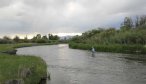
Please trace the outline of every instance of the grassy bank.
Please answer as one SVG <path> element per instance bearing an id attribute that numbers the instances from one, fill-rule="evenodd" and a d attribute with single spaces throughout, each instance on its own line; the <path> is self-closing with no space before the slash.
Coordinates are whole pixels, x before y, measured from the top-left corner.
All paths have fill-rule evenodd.
<path id="1" fill-rule="evenodd" d="M 101 52 L 108 52 L 123 53 L 135 53 L 146 54 L 146 47 L 142 45 L 128 45 L 114 44 L 107 45 L 103 44 L 99 45 L 101 44 L 96 45 L 98 44 L 90 44 L 76 43 L 69 43 L 69 47 L 71 48 L 78 49 L 91 50 L 92 46 L 94 47 L 96 51 Z"/>
<path id="2" fill-rule="evenodd" d="M 26 47 L 37 46 L 44 45 L 48 45 L 59 44 L 57 43 L 18 43 L 14 44 L 0 44 L 0 51 L 5 51 L 12 50 L 16 48 Z"/>
<path id="3" fill-rule="evenodd" d="M 41 78 L 47 75 L 47 68 L 46 64 L 41 58 L 33 56 L 24 56 L 12 55 L 0 53 L 0 84 L 4 84 L 4 82 L 11 80 L 23 80 L 24 82 L 24 84 L 38 84 Z M 20 44 L 1 44 L 0 47 L 0 51 L 5 51 L 14 49 L 20 47 L 26 47 L 30 46 L 45 45 L 43 44 L 33 44 L 29 43 L 29 44 L 22 43 Z M 31 73 L 26 77 L 25 77 L 21 75 L 20 76 L 21 72 L 21 70 L 23 75 L 24 73 L 23 69 L 24 70 L 25 70 L 29 69 Z"/>
<path id="4" fill-rule="evenodd" d="M 92 46 L 94 46 L 96 50 L 96 51 L 109 52 L 126 53 L 135 53 L 146 54 L 146 46 L 145 48 L 146 43 L 146 17 L 142 16 L 137 16 L 137 19 L 133 19 L 130 17 L 125 17 L 125 18 L 121 24 L 122 25 L 118 28 L 111 27 L 107 28 L 108 27 L 102 28 L 96 28 L 85 32 L 80 36 L 75 36 L 69 41 L 72 42 L 70 45 L 71 48 L 86 49 L 91 49 Z M 145 21 L 142 20 L 144 20 L 145 18 Z"/>
<path id="5" fill-rule="evenodd" d="M 2 84 L 7 81 L 10 80 L 19 79 L 23 79 L 25 83 L 26 84 L 38 84 L 39 80 L 40 82 L 41 77 L 46 76 L 47 70 L 46 72 L 47 68 L 47 67 L 45 63 L 42 59 L 38 57 L 28 56 L 16 56 L 4 54 L 0 54 L 0 84 Z M 21 77 L 19 74 L 19 73 L 21 69 L 26 69 L 24 68 L 29 68 L 34 70 L 30 73 L 33 73 L 29 76 L 25 78 Z"/>

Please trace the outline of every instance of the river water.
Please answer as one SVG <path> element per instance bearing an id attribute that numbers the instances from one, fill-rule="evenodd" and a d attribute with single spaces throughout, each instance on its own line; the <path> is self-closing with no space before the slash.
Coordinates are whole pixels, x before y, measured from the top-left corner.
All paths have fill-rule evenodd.
<path id="1" fill-rule="evenodd" d="M 70 49 L 67 44 L 61 44 L 57 45 L 38 46 L 32 47 L 19 48 L 17 54 L 26 55 L 33 55 L 42 57 L 46 62 L 48 66 L 48 71 L 51 75 L 51 81 L 48 81 L 48 84 L 146 84 L 146 62 L 142 60 L 141 59 L 140 61 L 141 57 L 146 57 L 143 55 L 136 55 L 122 54 L 112 53 L 96 52 L 94 57 L 92 57 L 92 53 L 89 51 L 84 50 L 80 50 Z M 132 57 L 132 59 L 126 59 L 130 57 Z M 136 60 L 135 58 L 136 56 Z"/>

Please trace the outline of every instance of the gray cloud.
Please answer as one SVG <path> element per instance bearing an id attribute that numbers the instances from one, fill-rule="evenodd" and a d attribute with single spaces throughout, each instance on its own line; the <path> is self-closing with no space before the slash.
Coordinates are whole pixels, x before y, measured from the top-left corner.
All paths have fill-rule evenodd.
<path id="1" fill-rule="evenodd" d="M 122 21 L 124 17 L 128 16 L 132 16 L 141 15 L 145 14 L 146 6 L 145 7 L 146 0 L 1 0 L 0 7 L 0 33 L 7 32 L 19 33 L 26 32 L 30 33 L 35 32 L 45 33 L 52 32 L 83 32 L 93 28 L 105 26 L 106 27 L 112 27 L 110 26 L 118 27 Z"/>
<path id="2" fill-rule="evenodd" d="M 13 20 L 9 21 L 11 20 L 3 20 L 1 21 L 0 19 L 0 27 L 1 31 L 0 32 L 4 34 L 5 33 L 14 33 L 25 32 L 29 32 L 27 31 L 31 29 L 29 27 L 31 26 L 27 23 L 22 21 Z"/>
<path id="3" fill-rule="evenodd" d="M 13 1 L 11 0 L 1 0 L 0 3 L 0 7 L 4 7 L 9 5 L 12 4 Z"/>

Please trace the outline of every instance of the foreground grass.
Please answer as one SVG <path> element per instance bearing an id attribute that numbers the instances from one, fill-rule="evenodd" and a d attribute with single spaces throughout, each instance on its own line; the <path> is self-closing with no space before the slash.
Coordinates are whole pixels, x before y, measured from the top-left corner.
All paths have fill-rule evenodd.
<path id="1" fill-rule="evenodd" d="M 108 52 L 123 53 L 135 53 L 146 54 L 146 47 L 143 45 L 128 45 L 114 44 L 108 45 L 100 44 L 102 45 L 97 44 L 99 45 L 95 44 L 90 44 L 76 43 L 69 43 L 69 47 L 71 48 L 78 49 L 91 50 L 92 47 L 94 47 L 96 51 L 103 52 Z"/>
<path id="2" fill-rule="evenodd" d="M 28 56 L 17 56 L 4 54 L 0 54 L 0 84 L 3 84 L 5 81 L 15 79 L 23 79 L 25 83 L 26 84 L 38 84 L 39 80 L 40 82 L 41 77 L 46 76 L 47 71 L 46 73 L 46 71 L 47 67 L 45 63 L 42 59 L 38 57 Z M 28 77 L 24 79 L 20 77 L 18 73 L 21 68 L 29 68 L 33 69 L 33 70 L 32 74 Z"/>
<path id="3" fill-rule="evenodd" d="M 0 84 L 5 84 L 3 83 L 9 80 L 22 79 L 23 79 L 25 84 L 38 84 L 42 76 L 43 77 L 47 75 L 47 67 L 45 62 L 39 57 L 29 56 L 25 56 L 11 55 L 0 53 Z M 20 44 L 1 44 L 0 47 L 0 51 L 5 51 L 14 49 L 20 47 L 25 47 L 37 45 L 43 45 L 41 44 L 34 44 L 28 43 L 30 44 L 22 43 Z M 22 78 L 19 74 L 20 69 L 24 69 L 26 68 L 30 68 L 32 70 L 32 74 L 28 77 L 24 78 Z"/>

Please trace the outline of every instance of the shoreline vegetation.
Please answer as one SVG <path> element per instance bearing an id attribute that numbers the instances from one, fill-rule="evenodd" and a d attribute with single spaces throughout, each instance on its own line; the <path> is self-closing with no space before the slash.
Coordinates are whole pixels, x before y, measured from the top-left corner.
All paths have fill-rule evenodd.
<path id="1" fill-rule="evenodd" d="M 37 34 L 37 35 L 32 38 L 33 39 L 28 39 L 27 36 L 22 39 L 21 40 L 19 36 L 15 36 L 14 38 L 10 38 L 9 36 L 5 36 L 2 38 L 0 38 L 0 84 L 46 84 L 46 80 L 49 79 L 50 81 L 50 74 L 47 74 L 47 65 L 44 61 L 44 60 L 39 57 L 34 56 L 30 56 L 16 55 L 17 50 L 16 49 L 16 48 L 27 47 L 35 46 L 48 45 L 58 44 L 59 42 L 59 37 L 56 35 L 48 34 L 48 36 L 46 35 Z"/>
<path id="2" fill-rule="evenodd" d="M 0 84 L 18 84 L 16 83 L 21 84 L 45 84 L 44 78 L 49 79 L 49 74 L 47 74 L 47 66 L 45 62 L 39 57 L 31 56 L 16 55 L 12 55 L 5 53 L 1 53 L 4 51 L 8 51 L 13 50 L 17 48 L 24 47 L 36 46 L 43 45 L 51 45 L 54 43 L 46 43 L 42 44 L 34 43 L 16 43 L 14 44 L 0 44 Z M 54 44 L 56 44 L 55 42 Z"/>
<path id="3" fill-rule="evenodd" d="M 0 44 L 0 52 L 4 51 L 15 50 L 17 48 L 27 47 L 36 46 L 47 45 L 51 45 L 58 44 L 58 42 L 53 42 L 55 43 L 20 43 L 6 44 Z"/>
<path id="4" fill-rule="evenodd" d="M 70 48 L 78 49 L 91 50 L 92 47 L 94 47 L 97 52 L 108 52 L 123 53 L 136 54 L 134 53 L 142 54 L 146 54 L 146 15 L 142 15 L 144 16 L 137 16 L 134 18 L 129 17 L 125 17 L 124 21 L 121 24 L 120 28 L 101 28 L 95 29 L 82 33 L 82 35 L 80 36 L 75 36 L 70 40 L 69 45 Z"/>
<path id="5" fill-rule="evenodd" d="M 107 45 L 103 44 L 97 44 L 99 45 L 95 44 L 91 44 L 77 43 L 69 43 L 69 47 L 75 49 L 90 50 L 91 50 L 92 47 L 94 47 L 97 52 L 107 52 L 120 53 L 135 54 L 146 54 L 146 47 L 145 47 L 142 45 L 128 45 L 114 44 Z"/>

